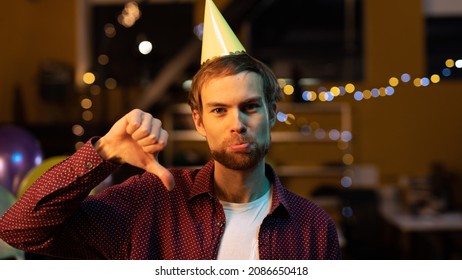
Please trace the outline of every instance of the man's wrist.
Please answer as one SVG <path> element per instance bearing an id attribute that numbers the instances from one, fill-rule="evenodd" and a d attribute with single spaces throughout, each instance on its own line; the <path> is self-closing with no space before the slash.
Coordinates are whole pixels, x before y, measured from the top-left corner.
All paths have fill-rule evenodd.
<path id="1" fill-rule="evenodd" d="M 92 138 L 91 144 L 92 142 L 92 145 L 95 150 L 102 159 L 108 161 L 112 161 L 111 158 L 104 148 L 105 146 L 104 137 L 97 137 L 93 139 Z"/>

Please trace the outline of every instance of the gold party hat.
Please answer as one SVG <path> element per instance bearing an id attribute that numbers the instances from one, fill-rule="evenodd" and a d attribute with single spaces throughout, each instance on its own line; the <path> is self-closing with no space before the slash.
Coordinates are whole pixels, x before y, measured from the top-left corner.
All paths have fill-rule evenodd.
<path id="1" fill-rule="evenodd" d="M 245 52 L 245 49 L 236 36 L 212 0 L 206 0 L 205 6 L 204 23 L 202 46 L 201 64 L 214 57 L 229 55 L 229 54 L 237 52 Z"/>

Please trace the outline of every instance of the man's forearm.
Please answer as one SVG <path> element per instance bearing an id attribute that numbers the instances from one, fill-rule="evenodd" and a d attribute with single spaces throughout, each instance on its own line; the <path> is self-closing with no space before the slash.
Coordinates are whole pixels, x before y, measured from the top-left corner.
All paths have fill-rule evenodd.
<path id="1" fill-rule="evenodd" d="M 69 158 L 44 173 L 5 214 L 0 220 L 0 238 L 11 245 L 22 250 L 38 252 L 44 249 L 59 230 L 60 226 L 77 210 L 81 203 L 95 186 L 106 178 L 117 166 L 103 160 L 95 151 L 91 143 L 87 144 Z"/>

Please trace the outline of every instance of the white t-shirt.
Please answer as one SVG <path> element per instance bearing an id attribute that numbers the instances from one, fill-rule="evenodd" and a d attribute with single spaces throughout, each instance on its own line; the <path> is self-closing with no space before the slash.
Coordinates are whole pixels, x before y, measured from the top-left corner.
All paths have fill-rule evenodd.
<path id="1" fill-rule="evenodd" d="M 263 220 L 269 212 L 271 207 L 271 187 L 263 196 L 249 203 L 229 203 L 231 202 L 220 201 L 224 208 L 226 219 L 225 231 L 224 232 L 219 249 L 217 258 L 223 260 L 230 260 L 259 259 L 258 248 L 258 234 L 260 226 Z"/>

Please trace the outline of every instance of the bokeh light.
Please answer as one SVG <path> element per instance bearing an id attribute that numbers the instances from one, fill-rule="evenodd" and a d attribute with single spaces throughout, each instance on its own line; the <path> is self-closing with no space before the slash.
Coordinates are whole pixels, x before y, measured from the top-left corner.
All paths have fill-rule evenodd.
<path id="1" fill-rule="evenodd" d="M 105 87 L 110 90 L 113 90 L 117 88 L 117 81 L 113 78 L 109 78 L 105 80 Z"/>
<path id="2" fill-rule="evenodd" d="M 354 94 L 354 99 L 357 101 L 361 101 L 364 97 L 363 93 L 360 91 L 356 91 Z"/>
<path id="3" fill-rule="evenodd" d="M 107 65 L 109 62 L 109 57 L 107 55 L 103 54 L 102 54 L 98 56 L 98 63 L 101 65 Z"/>
<path id="4" fill-rule="evenodd" d="M 345 154 L 344 156 L 343 154 L 342 160 L 345 165 L 350 165 L 354 163 L 354 159 L 353 155 L 349 154 Z"/>
<path id="5" fill-rule="evenodd" d="M 387 96 L 387 95 L 386 91 L 384 87 L 380 87 L 379 90 L 380 96 L 382 97 Z"/>
<path id="6" fill-rule="evenodd" d="M 349 83 L 345 85 L 345 89 L 347 93 L 353 93 L 355 90 L 355 86 L 353 84 Z"/>
<path id="7" fill-rule="evenodd" d="M 312 129 L 310 125 L 303 125 L 302 127 L 301 125 L 300 131 L 302 135 L 307 136 L 311 135 L 312 131 Z"/>
<path id="8" fill-rule="evenodd" d="M 349 206 L 347 206 L 342 208 L 342 216 L 344 216 L 346 218 L 351 218 L 353 215 L 353 209 Z"/>
<path id="9" fill-rule="evenodd" d="M 393 95 L 395 91 L 395 89 L 393 87 L 389 86 L 390 87 L 386 87 L 385 90 L 386 94 L 389 96 Z"/>
<path id="10" fill-rule="evenodd" d="M 147 41 L 141 41 L 138 47 L 139 52 L 144 55 L 146 55 L 150 53 L 152 51 L 153 47 L 151 42 Z"/>
<path id="11" fill-rule="evenodd" d="M 395 87 L 399 84 L 399 80 L 395 77 L 393 77 L 389 79 L 389 85 Z"/>
<path id="12" fill-rule="evenodd" d="M 368 100 L 369 99 L 372 97 L 372 94 L 370 90 L 364 90 L 363 93 L 364 99 Z"/>
<path id="13" fill-rule="evenodd" d="M 288 117 L 285 113 L 281 112 L 278 112 L 277 115 L 277 120 L 280 122 L 285 122 L 288 118 Z"/>
<path id="14" fill-rule="evenodd" d="M 113 24 L 109 23 L 107 24 L 105 24 L 104 28 L 104 32 L 106 36 L 106 37 L 111 38 L 115 37 L 117 33 L 115 28 Z"/>
<path id="15" fill-rule="evenodd" d="M 322 140 L 326 139 L 327 135 L 327 133 L 324 129 L 320 128 L 316 129 L 314 134 L 317 139 Z"/>
<path id="16" fill-rule="evenodd" d="M 331 131 L 330 129 L 328 136 L 329 134 L 329 137 L 331 140 L 336 141 L 340 139 L 340 132 L 336 129 L 332 129 Z"/>
<path id="17" fill-rule="evenodd" d="M 433 74 L 430 79 L 431 81 L 431 82 L 435 83 L 435 84 L 440 82 L 440 76 L 436 74 Z"/>
<path id="18" fill-rule="evenodd" d="M 446 77 L 449 77 L 452 73 L 452 71 L 448 68 L 444 68 L 442 71 L 442 75 Z"/>
<path id="19" fill-rule="evenodd" d="M 141 12 L 138 6 L 138 2 L 132 1 L 126 4 L 121 14 L 120 14 L 118 18 L 118 22 L 123 26 L 127 28 L 128 28 L 132 27 L 137 20 L 141 17 Z"/>
<path id="20" fill-rule="evenodd" d="M 294 124 L 293 123 L 294 119 L 295 121 L 295 116 L 293 114 L 289 113 L 285 116 L 287 116 L 287 119 L 283 122 L 288 125 Z"/>
<path id="21" fill-rule="evenodd" d="M 329 102 L 334 100 L 334 96 L 335 97 L 333 93 L 329 91 L 328 91 L 326 92 L 325 93 L 325 100 Z"/>
<path id="22" fill-rule="evenodd" d="M 11 155 L 11 159 L 13 163 L 13 164 L 18 165 L 19 165 L 23 162 L 24 156 L 21 152 L 15 152 Z"/>
<path id="23" fill-rule="evenodd" d="M 72 131 L 74 135 L 78 136 L 82 136 L 84 133 L 85 132 L 83 127 L 81 126 L 82 125 L 76 124 L 72 126 Z"/>
<path id="24" fill-rule="evenodd" d="M 199 24 L 195 26 L 194 25 L 193 32 L 198 39 L 202 41 L 203 33 L 204 26 L 203 23 L 201 23 Z"/>
<path id="25" fill-rule="evenodd" d="M 82 119 L 86 121 L 91 121 L 93 118 L 93 112 L 89 110 L 87 110 L 83 112 L 82 115 Z"/>
<path id="26" fill-rule="evenodd" d="M 85 74 L 84 72 L 83 78 L 83 82 L 86 84 L 90 85 L 94 83 L 96 79 L 95 75 L 94 74 L 90 72 L 86 72 Z"/>
<path id="27" fill-rule="evenodd" d="M 317 99 L 317 95 L 316 92 L 312 91 L 304 91 L 302 94 L 302 99 L 306 101 L 315 101 Z"/>
<path id="28" fill-rule="evenodd" d="M 192 80 L 190 78 L 189 80 L 185 80 L 182 85 L 183 90 L 187 92 L 189 92 L 191 89 L 192 84 Z"/>
<path id="29" fill-rule="evenodd" d="M 409 74 L 405 73 L 401 75 L 401 81 L 405 83 L 409 82 L 411 80 L 411 76 Z"/>
<path id="30" fill-rule="evenodd" d="M 344 188 L 348 188 L 352 186 L 352 181 L 351 177 L 347 176 L 343 176 L 341 179 L 341 184 Z"/>
<path id="31" fill-rule="evenodd" d="M 352 139 L 352 133 L 349 131 L 342 131 L 341 134 L 341 140 L 345 142 L 350 142 Z"/>
<path id="32" fill-rule="evenodd" d="M 341 92 L 340 88 L 338 87 L 332 87 L 330 90 L 330 91 L 333 95 L 335 97 L 339 96 Z"/>
<path id="33" fill-rule="evenodd" d="M 422 78 L 420 82 L 421 82 L 421 85 L 425 87 L 429 85 L 430 83 L 430 79 L 426 77 Z"/>
<path id="34" fill-rule="evenodd" d="M 43 160 L 43 157 L 41 155 L 37 155 L 34 160 L 34 163 L 37 165 L 41 164 Z"/>
<path id="35" fill-rule="evenodd" d="M 81 100 L 81 107 L 84 109 L 88 109 L 92 107 L 92 103 L 91 99 L 87 98 L 85 98 Z"/>
<path id="36" fill-rule="evenodd" d="M 288 84 L 283 87 L 283 92 L 287 95 L 292 95 L 294 92 L 294 87 L 292 85 Z"/>
<path id="37" fill-rule="evenodd" d="M 374 87 L 371 91 L 371 93 L 372 97 L 376 98 L 380 96 L 380 93 L 379 89 L 375 88 Z"/>
<path id="38" fill-rule="evenodd" d="M 327 90 L 327 88 L 322 86 L 323 87 L 319 87 L 317 90 L 318 93 L 326 92 Z"/>
<path id="39" fill-rule="evenodd" d="M 449 68 L 455 67 L 454 66 L 455 64 L 453 59 L 447 59 L 445 62 L 445 66 Z"/>
<path id="40" fill-rule="evenodd" d="M 462 68 L 462 59 L 458 59 L 455 63 L 456 68 L 460 68 L 458 69 Z"/>

